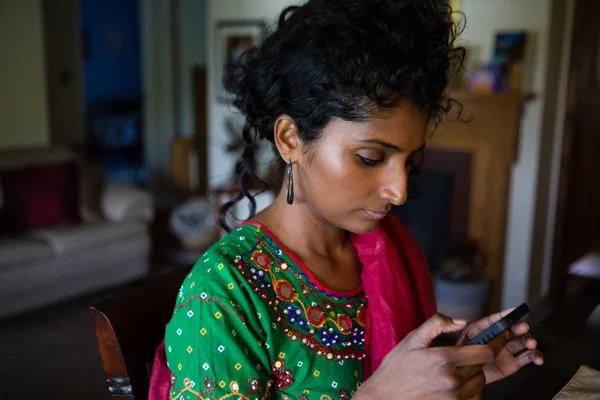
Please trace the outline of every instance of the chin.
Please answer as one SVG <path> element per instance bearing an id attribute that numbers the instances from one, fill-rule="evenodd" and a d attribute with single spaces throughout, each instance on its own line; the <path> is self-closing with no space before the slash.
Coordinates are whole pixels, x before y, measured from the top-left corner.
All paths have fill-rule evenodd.
<path id="1" fill-rule="evenodd" d="M 382 221 L 364 220 L 362 221 L 357 221 L 351 225 L 343 227 L 343 229 L 354 234 L 362 234 L 372 232 L 376 230 Z"/>

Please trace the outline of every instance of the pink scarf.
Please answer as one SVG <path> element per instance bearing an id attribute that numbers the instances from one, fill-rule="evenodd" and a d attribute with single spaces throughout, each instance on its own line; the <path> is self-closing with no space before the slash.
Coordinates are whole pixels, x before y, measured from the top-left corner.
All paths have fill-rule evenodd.
<path id="1" fill-rule="evenodd" d="M 422 248 L 404 225 L 396 217 L 390 216 L 383 220 L 380 226 L 374 232 L 353 236 L 352 241 L 363 267 L 361 276 L 368 304 L 365 337 L 365 357 L 364 379 L 368 378 L 379 366 L 386 354 L 410 332 L 419 326 L 436 312 L 436 305 L 431 275 Z"/>
<path id="2" fill-rule="evenodd" d="M 368 304 L 365 331 L 365 359 L 364 380 L 378 368 L 386 354 L 410 332 L 419 326 L 436 312 L 436 306 L 431 276 L 422 249 L 410 232 L 397 218 L 389 215 L 374 232 L 352 236 L 352 243 L 363 266 L 361 277 Z M 162 400 L 169 399 L 170 381 L 170 372 L 166 364 L 164 343 L 160 344 L 156 351 L 150 387 L 149 400 Z"/>

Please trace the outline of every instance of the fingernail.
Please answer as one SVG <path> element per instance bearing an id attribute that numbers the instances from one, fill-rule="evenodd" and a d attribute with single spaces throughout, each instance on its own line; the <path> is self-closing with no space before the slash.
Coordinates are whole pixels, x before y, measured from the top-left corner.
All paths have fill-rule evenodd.
<path id="1" fill-rule="evenodd" d="M 544 359 L 542 358 L 537 358 L 536 360 L 537 362 L 535 363 L 539 366 L 543 365 L 544 363 Z"/>
<path id="2" fill-rule="evenodd" d="M 465 324 L 467 322 L 463 319 L 459 319 L 453 318 L 452 320 L 454 324 L 459 325 Z"/>

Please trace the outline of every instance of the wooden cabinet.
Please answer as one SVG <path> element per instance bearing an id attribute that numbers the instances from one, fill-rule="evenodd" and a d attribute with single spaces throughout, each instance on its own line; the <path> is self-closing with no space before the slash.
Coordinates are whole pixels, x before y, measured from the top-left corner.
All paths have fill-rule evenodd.
<path id="1" fill-rule="evenodd" d="M 519 135 L 519 128 L 523 105 L 527 99 L 525 95 L 518 93 L 494 94 L 483 94 L 464 92 L 459 92 L 449 95 L 462 104 L 462 121 L 457 118 L 458 107 L 443 121 L 435 132 L 428 138 L 427 147 L 429 148 L 467 152 L 472 155 L 472 163 L 470 181 L 470 201 L 467 234 L 479 243 L 486 259 L 486 275 L 492 282 L 490 309 L 494 310 L 499 308 L 502 289 L 504 246 L 505 238 L 511 167 L 516 160 Z"/>

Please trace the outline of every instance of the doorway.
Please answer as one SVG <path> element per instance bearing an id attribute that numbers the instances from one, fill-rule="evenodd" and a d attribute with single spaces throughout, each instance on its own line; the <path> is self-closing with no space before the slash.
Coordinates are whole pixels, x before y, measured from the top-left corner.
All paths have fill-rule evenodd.
<path id="1" fill-rule="evenodd" d="M 107 180 L 138 185 L 145 185 L 147 178 L 147 169 L 145 160 L 143 119 L 140 20 L 140 11 L 139 0 L 79 0 L 82 43 L 83 96 L 86 121 L 86 145 L 89 156 L 103 165 Z"/>
<path id="2" fill-rule="evenodd" d="M 142 116 L 143 104 L 140 19 L 140 0 L 42 0 L 46 75 L 51 145 L 70 148 L 85 158 L 87 162 L 101 165 L 107 180 L 144 186 L 147 181 L 147 164 L 145 159 L 144 120 Z"/>
<path id="3" fill-rule="evenodd" d="M 600 45 L 600 26 L 595 19 L 600 13 L 600 3 L 596 0 L 576 0 L 572 49 L 570 61 L 567 104 L 564 126 L 563 149 L 559 181 L 559 193 L 555 230 L 551 282 L 550 290 L 553 295 L 559 297 L 564 293 L 567 273 L 570 265 L 598 245 L 600 238 Z"/>

